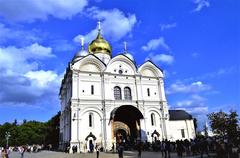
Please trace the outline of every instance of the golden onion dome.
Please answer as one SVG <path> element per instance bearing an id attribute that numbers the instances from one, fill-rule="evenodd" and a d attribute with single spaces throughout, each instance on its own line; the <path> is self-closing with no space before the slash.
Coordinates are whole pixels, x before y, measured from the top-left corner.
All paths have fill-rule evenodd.
<path id="1" fill-rule="evenodd" d="M 98 34 L 95 40 L 94 40 L 89 44 L 88 49 L 89 52 L 94 54 L 98 53 L 102 53 L 107 54 L 111 56 L 112 49 L 110 45 L 102 36 L 100 32 L 100 31 L 99 29 Z"/>

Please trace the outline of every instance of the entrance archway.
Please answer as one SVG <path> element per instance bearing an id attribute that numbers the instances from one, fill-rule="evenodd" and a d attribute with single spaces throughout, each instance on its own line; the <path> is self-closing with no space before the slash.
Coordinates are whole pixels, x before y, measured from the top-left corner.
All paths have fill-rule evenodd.
<path id="1" fill-rule="evenodd" d="M 139 109 L 133 106 L 129 105 L 125 105 L 121 106 L 112 110 L 110 118 L 112 125 L 113 138 L 114 136 L 116 139 L 116 143 L 118 143 L 122 142 L 127 145 L 130 146 L 135 144 L 137 140 L 141 138 L 141 132 L 140 119 L 143 119 L 143 116 Z"/>

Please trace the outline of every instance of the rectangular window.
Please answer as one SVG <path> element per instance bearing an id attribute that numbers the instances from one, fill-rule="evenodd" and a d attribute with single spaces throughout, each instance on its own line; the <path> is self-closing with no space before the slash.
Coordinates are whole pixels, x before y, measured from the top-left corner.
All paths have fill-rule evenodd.
<path id="1" fill-rule="evenodd" d="M 93 117 L 92 119 L 92 114 L 89 114 L 89 127 L 92 127 L 92 123 L 93 119 L 92 121 Z"/>
<path id="2" fill-rule="evenodd" d="M 149 97 L 150 95 L 150 90 L 151 89 L 147 88 L 147 93 Z"/>
<path id="3" fill-rule="evenodd" d="M 181 129 L 181 132 L 182 138 L 185 138 L 185 134 L 184 129 Z"/>
<path id="4" fill-rule="evenodd" d="M 94 87 L 95 86 L 91 85 L 91 93 L 93 96 L 94 92 Z"/>

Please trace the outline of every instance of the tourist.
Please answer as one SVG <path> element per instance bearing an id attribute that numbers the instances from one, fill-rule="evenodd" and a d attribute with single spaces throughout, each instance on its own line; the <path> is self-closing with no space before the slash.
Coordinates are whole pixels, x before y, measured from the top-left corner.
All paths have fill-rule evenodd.
<path id="1" fill-rule="evenodd" d="M 176 149 L 178 157 L 183 157 L 184 148 L 182 139 L 181 141 L 177 140 L 176 143 L 177 146 Z"/>
<path id="2" fill-rule="evenodd" d="M 90 153 L 93 153 L 94 147 L 94 146 L 91 142 L 89 147 L 90 149 Z"/>
<path id="3" fill-rule="evenodd" d="M 169 142 L 166 138 L 165 142 L 166 144 L 166 148 L 165 157 L 168 158 L 166 157 L 170 158 L 171 156 L 170 151 L 171 153 L 171 145 L 170 140 Z"/>
<path id="4" fill-rule="evenodd" d="M 118 154 L 119 158 L 123 158 L 123 147 L 124 149 L 122 142 L 120 141 L 118 145 Z"/>
<path id="5" fill-rule="evenodd" d="M 72 149 L 73 155 L 75 152 L 74 145 L 73 147 L 72 145 Z"/>
<path id="6" fill-rule="evenodd" d="M 10 158 L 8 157 L 9 153 L 8 150 L 5 148 L 3 148 L 2 152 L 2 156 L 1 154 L 2 158 Z"/>
<path id="7" fill-rule="evenodd" d="M 85 142 L 84 147 L 84 153 L 88 152 L 87 151 L 87 144 Z"/>
<path id="8" fill-rule="evenodd" d="M 2 148 L 1 151 L 1 156 L 2 158 L 6 158 L 6 153 L 4 148 Z"/>
<path id="9" fill-rule="evenodd" d="M 138 154 L 138 158 L 141 158 L 142 149 L 142 145 L 141 141 L 140 141 L 137 146 Z"/>
<path id="10" fill-rule="evenodd" d="M 95 148 L 97 157 L 98 158 L 99 158 L 99 154 L 100 148 L 98 144 L 97 143 Z"/>
<path id="11" fill-rule="evenodd" d="M 162 157 L 165 157 L 166 153 L 166 144 L 164 140 L 161 142 L 161 149 Z"/>
<path id="12" fill-rule="evenodd" d="M 19 154 L 20 152 L 21 158 L 23 158 L 24 157 L 25 149 L 23 146 L 21 146 L 18 148 Z"/>
<path id="13" fill-rule="evenodd" d="M 111 148 L 112 152 L 114 152 L 114 147 L 115 149 L 114 143 L 112 143 L 112 150 Z"/>

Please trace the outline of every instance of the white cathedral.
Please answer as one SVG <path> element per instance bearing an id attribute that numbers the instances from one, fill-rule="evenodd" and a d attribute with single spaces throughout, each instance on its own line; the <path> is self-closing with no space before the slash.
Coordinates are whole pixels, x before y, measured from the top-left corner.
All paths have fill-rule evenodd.
<path id="1" fill-rule="evenodd" d="M 77 147 L 77 152 L 85 152 L 89 151 L 90 144 L 94 145 L 98 144 L 103 147 L 104 151 L 108 151 L 120 141 L 129 144 L 133 144 L 137 141 L 147 142 L 151 143 L 160 140 L 166 139 L 173 141 L 180 139 L 191 139 L 195 138 L 195 130 L 192 116 L 183 110 L 169 110 L 164 89 L 164 78 L 163 71 L 159 68 L 151 61 L 147 61 L 138 67 L 133 58 L 128 52 L 126 46 L 123 52 L 113 57 L 111 46 L 103 37 L 101 33 L 100 23 L 96 37 L 88 46 L 88 51 L 84 49 L 83 39 L 82 42 L 82 49 L 76 53 L 66 70 L 61 86 L 59 94 L 61 102 L 60 133 L 59 148 L 63 149 L 70 146 L 70 153 L 73 146 Z"/>

